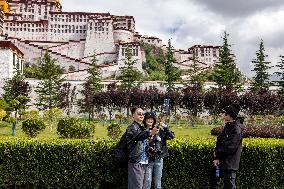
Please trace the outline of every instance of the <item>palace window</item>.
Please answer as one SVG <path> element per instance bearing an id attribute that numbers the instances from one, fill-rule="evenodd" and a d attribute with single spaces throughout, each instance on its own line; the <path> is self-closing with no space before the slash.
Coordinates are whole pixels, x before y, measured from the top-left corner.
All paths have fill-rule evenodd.
<path id="1" fill-rule="evenodd" d="M 213 49 L 213 56 L 216 57 L 218 55 L 216 53 L 216 49 Z"/>
<path id="2" fill-rule="evenodd" d="M 204 49 L 202 47 L 201 52 L 201 57 L 204 57 Z"/>
<path id="3" fill-rule="evenodd" d="M 125 56 L 125 48 L 122 48 L 122 56 Z"/>

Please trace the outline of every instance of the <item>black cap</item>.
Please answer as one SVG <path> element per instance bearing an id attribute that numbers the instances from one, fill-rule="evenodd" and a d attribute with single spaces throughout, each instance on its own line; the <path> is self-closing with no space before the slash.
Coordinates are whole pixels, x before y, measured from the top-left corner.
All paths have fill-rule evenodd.
<path id="1" fill-rule="evenodd" d="M 234 120 L 238 117 L 238 114 L 241 108 L 239 104 L 235 103 L 234 103 L 230 105 L 225 107 L 224 109 L 225 113 L 229 114 Z"/>
<path id="2" fill-rule="evenodd" d="M 153 127 L 156 123 L 156 116 L 155 112 L 147 112 L 144 114 L 144 118 L 143 122 L 146 127 L 146 120 L 150 118 L 152 118 L 154 120 Z"/>

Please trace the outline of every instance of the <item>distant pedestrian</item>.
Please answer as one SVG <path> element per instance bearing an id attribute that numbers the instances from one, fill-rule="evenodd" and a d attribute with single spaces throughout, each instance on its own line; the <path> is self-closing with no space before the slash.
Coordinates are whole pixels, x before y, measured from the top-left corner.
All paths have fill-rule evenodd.
<path id="1" fill-rule="evenodd" d="M 136 107 L 131 110 L 133 119 L 133 123 L 129 125 L 126 132 L 126 136 L 129 154 L 128 155 L 128 189 L 142 189 L 145 175 L 145 170 L 148 163 L 148 156 L 147 151 L 148 145 L 147 140 L 151 135 L 155 135 L 158 133 L 158 129 L 151 129 L 153 130 L 146 129 L 142 123 L 144 119 L 144 113 L 142 108 Z"/>
<path id="2" fill-rule="evenodd" d="M 243 119 L 238 117 L 238 114 L 240 110 L 239 104 L 234 103 L 224 108 L 224 118 L 225 124 L 224 129 L 220 135 L 217 138 L 216 146 L 214 154 L 214 159 L 213 163 L 215 168 L 215 174 L 212 175 L 211 182 L 211 188 L 216 189 L 220 188 L 220 178 L 224 178 L 224 189 L 236 189 L 236 172 L 239 168 L 240 159 L 242 148 L 242 135 Z"/>

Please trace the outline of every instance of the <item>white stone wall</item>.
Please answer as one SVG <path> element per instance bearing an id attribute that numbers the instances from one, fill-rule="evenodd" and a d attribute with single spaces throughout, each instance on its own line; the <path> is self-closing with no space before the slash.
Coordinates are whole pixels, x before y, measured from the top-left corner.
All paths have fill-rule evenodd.
<path id="1" fill-rule="evenodd" d="M 112 22 L 113 21 L 108 18 L 104 19 L 96 20 L 90 20 L 88 24 L 88 27 L 86 40 L 84 54 L 84 58 L 86 58 L 93 55 L 94 53 L 98 54 L 105 53 L 111 53 L 115 52 L 114 38 L 112 26 Z"/>
<path id="2" fill-rule="evenodd" d="M 195 46 L 191 49 L 196 53 L 197 53 L 198 60 L 211 67 L 212 66 L 218 61 L 219 55 L 219 47 L 209 46 Z"/>
<path id="3" fill-rule="evenodd" d="M 24 41 L 17 40 L 13 40 L 13 43 L 23 52 L 25 56 L 25 60 L 28 62 L 33 63 L 37 63 L 37 62 L 41 56 L 42 55 L 44 54 L 44 50 L 42 49 L 40 49 L 34 46 L 29 45 L 29 44 L 24 42 Z"/>
<path id="4" fill-rule="evenodd" d="M 160 47 L 164 44 L 162 44 L 162 40 L 158 38 L 153 37 L 143 36 L 140 40 L 145 43 L 148 44 L 153 45 L 159 47 Z"/>
<path id="5" fill-rule="evenodd" d="M 3 93 L 3 87 L 6 79 L 9 79 L 13 77 L 16 71 L 16 67 L 19 62 L 21 72 L 22 70 L 22 60 L 8 48 L 0 48 L 0 86 L 0 95 L 4 94 Z"/>
<path id="6" fill-rule="evenodd" d="M 3 25 L 4 27 L 4 33 L 9 35 L 9 37 L 14 37 L 19 38 L 25 40 L 30 40 L 45 41 L 47 40 L 47 36 L 46 34 L 48 30 L 47 29 L 47 22 L 45 21 L 17 21 L 14 20 L 10 21 L 5 21 Z"/>
<path id="7" fill-rule="evenodd" d="M 116 52 L 112 52 L 114 53 L 106 53 L 96 54 L 97 64 L 100 65 L 108 65 L 117 64 L 118 57 L 118 53 Z M 92 56 L 88 56 L 88 57 L 82 59 L 83 62 L 87 62 L 91 63 L 92 59 Z"/>
<path id="8" fill-rule="evenodd" d="M 190 52 L 180 51 L 176 51 L 175 53 L 174 51 L 174 56 L 176 63 L 187 65 L 191 65 L 192 63 L 192 54 L 188 53 Z"/>
<path id="9" fill-rule="evenodd" d="M 85 46 L 85 42 L 79 41 L 68 41 L 70 42 L 63 43 L 59 45 L 56 45 L 49 47 L 49 51 L 50 50 L 54 52 L 60 52 L 60 54 L 65 55 L 68 57 L 78 59 L 82 59 L 84 51 Z"/>
<path id="10" fill-rule="evenodd" d="M 16 0 L 10 0 L 11 11 L 12 10 L 18 14 L 22 14 L 21 15 L 24 20 L 32 20 L 30 21 L 37 20 L 45 20 L 48 18 L 50 10 L 51 11 L 61 11 L 61 5 L 58 4 L 57 5 L 55 0 L 48 0 L 47 2 L 44 0 L 36 0 L 36 1 L 36 3 L 32 3 L 35 2 L 35 1 L 29 0 L 29 3 L 25 2 L 19 2 Z"/>
<path id="11" fill-rule="evenodd" d="M 139 44 L 135 43 L 133 44 L 121 44 L 119 45 L 118 56 L 118 67 L 124 67 L 125 65 L 125 54 L 127 46 L 128 45 L 130 45 L 130 47 L 133 53 L 133 59 L 136 60 L 136 64 L 134 66 L 141 72 L 143 72 L 142 63 L 143 58 L 142 57 L 143 53 L 142 55 L 141 47 Z"/>
<path id="12" fill-rule="evenodd" d="M 127 30 L 133 33 L 135 32 L 135 21 L 133 16 L 120 16 L 112 15 L 112 19 L 114 20 L 113 26 L 115 31 L 116 30 Z"/>
<path id="13" fill-rule="evenodd" d="M 133 42 L 134 40 L 134 36 L 133 32 L 126 30 L 114 30 L 113 34 L 114 38 L 114 42 L 116 43 L 123 42 Z"/>
<path id="14" fill-rule="evenodd" d="M 87 26 L 88 24 L 86 15 L 73 15 L 61 13 L 52 13 L 48 19 L 49 23 L 48 28 L 48 40 L 51 41 L 63 41 L 65 42 L 71 40 L 75 40 L 86 39 L 87 33 Z M 73 22 L 73 17 L 74 17 L 74 21 Z"/>
<path id="15" fill-rule="evenodd" d="M 117 64 L 111 64 L 113 65 L 104 66 L 100 66 L 100 68 L 99 68 L 103 78 L 106 78 L 114 75 L 118 73 L 119 68 Z M 84 80 L 88 77 L 87 68 L 86 68 L 82 71 L 78 71 L 70 73 L 63 75 L 69 80 Z"/>

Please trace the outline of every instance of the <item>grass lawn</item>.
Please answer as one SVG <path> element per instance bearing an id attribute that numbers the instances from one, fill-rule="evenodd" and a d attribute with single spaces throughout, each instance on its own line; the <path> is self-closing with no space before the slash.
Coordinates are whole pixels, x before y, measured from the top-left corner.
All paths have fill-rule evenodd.
<path id="1" fill-rule="evenodd" d="M 197 125 L 198 126 L 194 127 L 185 126 L 185 124 L 181 124 L 180 126 L 173 124 L 172 123 L 170 128 L 175 134 L 176 138 L 182 138 L 186 137 L 197 138 L 214 138 L 214 136 L 211 136 L 210 132 L 213 127 L 214 129 L 214 126 Z M 100 124 L 97 124 L 95 132 L 94 139 L 108 139 L 107 132 L 107 126 L 104 126 Z M 58 136 L 55 129 L 51 130 L 48 126 L 46 129 L 37 136 L 37 138 L 48 139 L 55 139 L 59 138 L 59 134 Z M 11 135 L 12 131 L 12 127 L 9 123 L 8 126 L 2 127 L 0 125 L 0 138 L 7 137 L 12 137 Z M 25 138 L 26 138 L 26 136 L 23 132 L 21 128 L 21 124 L 18 124 L 16 132 L 16 137 Z M 127 124 L 123 124 L 123 131 L 125 131 Z"/>

